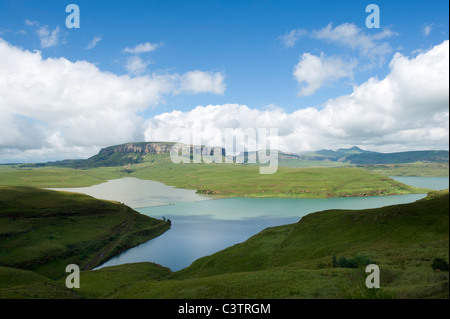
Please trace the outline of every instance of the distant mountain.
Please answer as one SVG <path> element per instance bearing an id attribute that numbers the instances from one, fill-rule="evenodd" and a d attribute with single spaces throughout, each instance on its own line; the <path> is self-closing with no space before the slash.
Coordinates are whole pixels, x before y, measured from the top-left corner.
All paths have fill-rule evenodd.
<path id="1" fill-rule="evenodd" d="M 53 162 L 49 162 L 44 164 L 33 164 L 33 166 L 58 166 L 78 168 L 108 167 L 117 166 L 121 166 L 141 163 L 145 161 L 169 161 L 170 152 L 172 148 L 176 143 L 172 142 L 135 142 L 131 143 L 128 143 L 106 147 L 100 150 L 99 153 L 87 159 L 67 160 Z M 203 151 L 204 147 L 202 146 L 190 146 L 190 155 L 192 159 L 193 154 L 198 154 Z M 225 150 L 222 148 L 222 155 L 225 155 Z M 209 154 L 212 155 L 212 150 Z"/>
<path id="2" fill-rule="evenodd" d="M 441 150 L 437 150 L 435 151 L 411 151 L 407 152 L 387 153 L 365 153 L 350 155 L 345 158 L 345 161 L 354 164 L 395 164 L 402 163 L 425 162 L 449 162 L 449 151 Z"/>
<path id="3" fill-rule="evenodd" d="M 302 157 L 306 157 L 309 160 L 323 160 L 340 161 L 344 161 L 346 157 L 351 155 L 364 154 L 375 154 L 376 152 L 367 151 L 360 148 L 356 146 L 347 149 L 341 148 L 336 151 L 332 150 L 323 149 L 318 151 L 301 154 Z"/>
<path id="4" fill-rule="evenodd" d="M 336 151 L 332 150 L 325 150 L 325 149 L 314 152 L 301 154 L 302 159 L 315 160 L 321 160 L 338 161 L 353 164 L 393 164 L 419 162 L 449 162 L 449 151 L 444 150 L 422 151 L 413 151 L 389 153 L 381 153 L 364 150 L 355 146 L 354 147 L 346 149 L 341 148 Z"/>
<path id="5" fill-rule="evenodd" d="M 364 150 L 356 146 L 349 148 L 341 148 L 337 150 L 329 150 L 323 149 L 318 151 L 300 154 L 288 153 L 279 151 L 278 155 L 279 160 L 302 161 L 332 161 L 353 164 L 391 164 L 419 162 L 449 162 L 449 151 L 444 150 L 430 151 L 416 151 L 389 153 L 381 153 Z M 111 146 L 101 149 L 99 153 L 87 159 L 65 160 L 53 162 L 34 164 L 20 164 L 23 166 L 56 166 L 78 168 L 87 168 L 107 166 L 121 166 L 141 163 L 145 161 L 170 161 L 169 157 L 171 149 L 175 143 L 171 142 L 136 142 Z M 256 163 L 256 152 L 244 152 L 244 163 Z M 202 146 L 190 146 L 190 156 L 200 153 L 205 147 Z M 237 157 L 229 155 L 231 160 L 235 161 Z M 226 156 L 225 149 L 222 148 L 222 156 Z"/>

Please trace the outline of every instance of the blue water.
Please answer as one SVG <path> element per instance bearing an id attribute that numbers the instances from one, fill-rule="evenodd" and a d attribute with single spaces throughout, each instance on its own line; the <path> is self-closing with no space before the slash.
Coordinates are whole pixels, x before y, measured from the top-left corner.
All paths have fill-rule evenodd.
<path id="1" fill-rule="evenodd" d="M 356 209 L 373 208 L 396 204 L 407 203 L 423 198 L 426 194 L 369 197 L 316 199 L 268 198 L 234 198 L 196 201 L 195 197 L 188 201 L 180 202 L 170 199 L 171 205 L 135 208 L 141 213 L 156 218 L 167 218 L 172 220 L 172 228 L 159 237 L 128 250 L 106 262 L 101 267 L 137 262 L 155 262 L 176 271 L 187 267 L 195 260 L 246 240 L 267 227 L 277 226 L 297 222 L 303 216 L 309 213 L 329 209 Z M 449 178 L 409 177 L 392 177 L 402 182 L 415 186 L 433 189 L 441 189 L 448 188 Z"/>
<path id="2" fill-rule="evenodd" d="M 425 177 L 405 176 L 392 176 L 390 177 L 401 182 L 412 186 L 432 189 L 439 190 L 441 190 L 449 188 L 449 177 Z"/>

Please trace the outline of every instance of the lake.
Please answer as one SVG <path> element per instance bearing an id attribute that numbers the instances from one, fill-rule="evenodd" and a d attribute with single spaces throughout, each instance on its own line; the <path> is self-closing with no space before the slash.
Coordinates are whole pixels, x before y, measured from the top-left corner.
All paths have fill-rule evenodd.
<path id="1" fill-rule="evenodd" d="M 301 217 L 309 213 L 329 209 L 364 209 L 411 202 L 423 198 L 425 194 L 389 196 L 333 198 L 309 199 L 281 198 L 231 198 L 210 200 L 207 196 L 196 194 L 194 190 L 178 189 L 158 182 L 126 177 L 90 187 L 65 189 L 63 190 L 83 193 L 102 199 L 116 200 L 124 203 L 142 214 L 160 219 L 164 217 L 172 220 L 172 228 L 158 237 L 128 250 L 106 262 L 97 268 L 135 262 L 155 262 L 176 271 L 187 267 L 195 260 L 246 240 L 267 227 L 278 226 L 299 221 Z M 441 189 L 448 188 L 449 178 L 433 177 L 391 177 L 400 181 L 414 186 Z"/>

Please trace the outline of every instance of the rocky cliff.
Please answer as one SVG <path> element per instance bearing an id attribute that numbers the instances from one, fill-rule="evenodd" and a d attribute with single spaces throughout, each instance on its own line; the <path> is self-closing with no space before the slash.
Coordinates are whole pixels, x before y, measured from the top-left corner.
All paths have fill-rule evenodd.
<path id="1" fill-rule="evenodd" d="M 126 153 L 156 154 L 169 153 L 174 143 L 160 142 L 143 142 L 141 143 L 128 143 L 120 145 L 112 146 L 105 148 L 101 149 L 99 153 L 100 154 Z"/>

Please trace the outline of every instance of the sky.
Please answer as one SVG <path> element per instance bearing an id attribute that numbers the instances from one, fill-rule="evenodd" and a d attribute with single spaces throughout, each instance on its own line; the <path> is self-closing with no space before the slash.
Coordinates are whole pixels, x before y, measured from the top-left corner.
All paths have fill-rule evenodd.
<path id="1" fill-rule="evenodd" d="M 103 147 L 129 142 L 148 141 L 189 142 L 189 132 L 198 131 L 204 144 L 219 145 L 227 128 L 238 134 L 260 128 L 277 128 L 279 150 L 292 153 L 357 146 L 370 150 L 384 152 L 437 149 L 449 149 L 449 9 L 447 1 L 251 1 L 175 1 L 1 0 L 0 5 L 0 163 L 25 162 L 42 162 L 72 158 L 86 158 L 96 154 Z M 370 27 L 374 12 L 365 10 L 370 3 L 378 6 L 379 27 Z M 65 9 L 69 4 L 77 4 L 79 26 L 73 28 L 75 11 Z"/>

